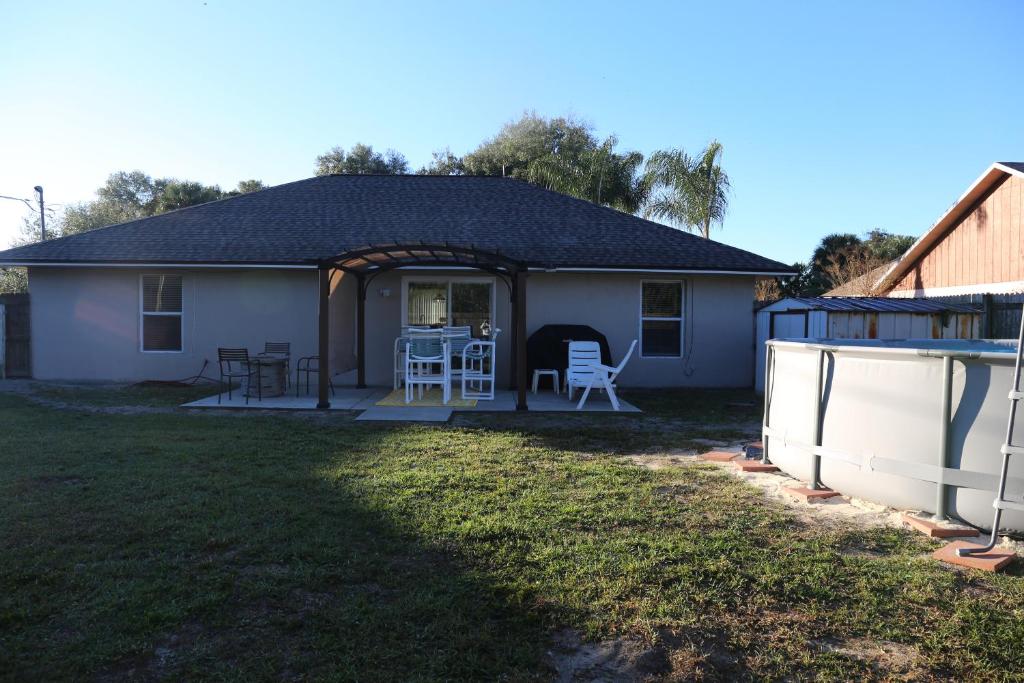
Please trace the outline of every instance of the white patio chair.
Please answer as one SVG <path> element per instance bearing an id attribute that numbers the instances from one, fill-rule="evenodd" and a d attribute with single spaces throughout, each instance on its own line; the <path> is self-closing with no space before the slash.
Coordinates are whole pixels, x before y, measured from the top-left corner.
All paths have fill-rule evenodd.
<path id="1" fill-rule="evenodd" d="M 441 335 L 416 333 L 410 335 L 406 344 L 405 365 L 405 403 L 411 403 L 415 388 L 419 388 L 419 397 L 423 398 L 423 387 L 442 386 L 443 403 L 447 404 L 450 400 L 451 386 L 451 363 L 448 345 Z"/>
<path id="2" fill-rule="evenodd" d="M 473 340 L 471 335 L 470 328 L 467 326 L 463 328 L 453 328 L 449 327 L 443 328 L 443 336 L 448 345 L 449 353 L 452 359 L 462 359 L 463 351 Z M 452 376 L 456 377 L 461 375 L 463 371 L 463 367 L 460 360 L 459 367 L 452 366 L 451 371 Z"/>
<path id="3" fill-rule="evenodd" d="M 593 341 L 569 341 L 568 364 L 564 374 L 564 380 L 569 400 L 572 402 L 575 388 L 587 388 L 594 373 L 593 365 L 601 362 L 600 344 Z"/>
<path id="4" fill-rule="evenodd" d="M 478 399 L 493 400 L 495 389 L 495 341 L 471 340 L 462 351 L 461 396 L 464 399 Z"/>
<path id="5" fill-rule="evenodd" d="M 393 389 L 397 390 L 401 387 L 405 372 L 405 366 L 404 357 L 406 344 L 411 333 L 433 333 L 438 331 L 430 327 L 402 326 L 400 329 L 400 336 L 396 337 L 394 341 L 393 356 Z"/>
<path id="6" fill-rule="evenodd" d="M 572 376 L 568 383 L 569 387 L 569 397 L 571 401 L 574 387 L 584 387 L 584 391 L 576 409 L 581 410 L 588 397 L 591 390 L 595 386 L 607 392 L 610 401 L 615 411 L 620 411 L 620 403 L 616 395 L 614 381 L 627 364 L 637 344 L 637 340 L 633 340 L 628 350 L 618 365 L 614 367 L 601 364 L 599 345 L 595 342 L 570 342 L 570 366 L 568 371 Z M 579 348 L 576 359 L 577 364 L 574 368 L 573 346 L 577 344 L 583 345 L 590 344 L 594 345 L 584 350 Z M 595 355 L 596 348 L 596 359 L 590 360 L 589 368 L 581 367 L 584 357 L 591 357 Z"/>

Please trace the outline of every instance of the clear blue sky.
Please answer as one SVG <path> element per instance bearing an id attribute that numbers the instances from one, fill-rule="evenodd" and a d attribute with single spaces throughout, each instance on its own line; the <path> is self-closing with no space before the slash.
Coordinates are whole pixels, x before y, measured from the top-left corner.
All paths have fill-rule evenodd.
<path id="1" fill-rule="evenodd" d="M 721 139 L 734 190 L 729 216 L 715 238 L 784 261 L 804 260 L 823 234 L 834 231 L 862 232 L 874 227 L 920 235 L 994 160 L 1024 160 L 1024 52 L 1020 49 L 1024 2 L 571 3 L 566 2 L 310 3 L 198 1 L 6 3 L 0 42 L 0 194 L 30 197 L 34 184 L 44 184 L 50 202 L 66 203 L 88 199 L 111 171 L 132 169 L 229 186 L 251 176 L 275 184 L 313 175 L 315 156 L 332 146 L 363 142 L 404 152 L 415 169 L 438 147 L 464 153 L 527 109 L 547 116 L 573 114 L 592 122 L 599 134 L 616 133 L 623 147 L 645 152 L 676 145 L 694 151 L 712 138 Z M 17 234 L 24 208 L 0 200 L 0 247 Z"/>

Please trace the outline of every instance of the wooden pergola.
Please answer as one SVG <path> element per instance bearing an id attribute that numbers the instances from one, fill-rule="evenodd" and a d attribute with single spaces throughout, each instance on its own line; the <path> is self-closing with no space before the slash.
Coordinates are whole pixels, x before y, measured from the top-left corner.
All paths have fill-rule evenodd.
<path id="1" fill-rule="evenodd" d="M 512 308 L 512 380 L 517 393 L 517 410 L 527 410 L 526 311 L 526 264 L 497 252 L 462 245 L 396 242 L 388 244 L 367 245 L 318 262 L 319 285 L 318 290 L 318 348 L 320 365 L 317 408 L 326 409 L 330 407 L 329 395 L 330 359 L 329 310 L 330 283 L 335 269 L 356 277 L 357 317 L 356 326 L 357 386 L 365 389 L 365 307 L 368 288 L 373 279 L 382 273 L 401 268 L 417 266 L 471 268 L 491 273 L 505 281 L 509 289 Z"/>

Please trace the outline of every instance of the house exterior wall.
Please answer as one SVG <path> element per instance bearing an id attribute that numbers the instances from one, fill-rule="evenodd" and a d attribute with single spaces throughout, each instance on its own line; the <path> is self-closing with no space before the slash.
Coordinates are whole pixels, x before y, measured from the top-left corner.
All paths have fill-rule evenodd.
<path id="1" fill-rule="evenodd" d="M 753 315 L 754 278 L 745 276 L 688 276 L 664 274 L 604 273 L 530 273 L 527 303 L 528 335 L 543 325 L 557 323 L 590 325 L 607 336 L 614 364 L 619 362 L 633 340 L 640 338 L 641 283 L 646 280 L 685 282 L 683 358 L 642 358 L 638 348 L 618 380 L 622 386 L 651 387 L 683 386 L 694 387 L 752 387 L 754 330 Z"/>
<path id="2" fill-rule="evenodd" d="M 291 341 L 293 358 L 317 354 L 317 273 L 311 270 L 205 270 L 109 268 L 46 268 L 30 269 L 33 375 L 41 379 L 138 381 L 148 379 L 178 379 L 196 375 L 205 359 L 212 363 L 206 375 L 216 375 L 216 347 L 237 345 L 258 352 L 266 341 Z M 641 283 L 645 280 L 682 280 L 685 284 L 684 345 L 682 358 L 642 358 L 638 349 L 619 379 L 622 386 L 748 387 L 752 385 L 754 332 L 752 312 L 753 276 L 684 276 L 613 273 L 532 273 L 527 277 L 527 335 L 546 323 L 588 324 L 606 335 L 616 364 L 640 333 Z M 373 278 L 368 287 L 366 307 L 366 380 L 370 385 L 391 385 L 393 345 L 402 323 L 403 281 L 413 278 L 486 278 L 494 280 L 495 325 L 502 330 L 498 345 L 498 386 L 509 385 L 512 335 L 510 291 L 504 280 L 477 271 L 397 270 Z M 145 353 L 140 350 L 140 276 L 142 272 L 183 274 L 183 353 Z M 330 303 L 331 371 L 336 373 L 355 368 L 355 282 L 353 276 L 335 274 Z"/>
<path id="3" fill-rule="evenodd" d="M 316 354 L 317 307 L 316 272 L 306 271 L 266 270 L 204 270 L 105 268 L 45 268 L 30 268 L 33 376 L 41 379 L 138 381 L 150 379 L 171 380 L 197 375 L 205 360 L 211 361 L 205 375 L 217 377 L 217 347 L 245 347 L 254 352 L 261 350 L 266 341 L 291 341 L 293 357 Z M 183 275 L 183 352 L 147 353 L 140 351 L 140 275 L 144 272 Z"/>
<path id="4" fill-rule="evenodd" d="M 893 285 L 888 296 L 942 296 L 948 294 L 981 293 L 1004 293 L 1024 290 L 1024 178 L 1012 175 L 979 201 L 928 251 Z M 1021 283 L 1019 288 L 996 286 L 1001 283 Z"/>

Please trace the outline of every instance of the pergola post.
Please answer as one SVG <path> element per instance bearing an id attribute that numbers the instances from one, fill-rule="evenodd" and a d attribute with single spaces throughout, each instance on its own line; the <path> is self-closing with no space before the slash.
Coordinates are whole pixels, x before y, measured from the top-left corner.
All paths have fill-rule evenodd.
<path id="1" fill-rule="evenodd" d="M 366 276 L 361 273 L 357 273 L 357 347 L 356 351 L 357 359 L 357 388 L 366 388 L 365 371 L 365 316 L 366 294 Z"/>
<path id="2" fill-rule="evenodd" d="M 330 409 L 329 394 L 330 367 L 329 358 L 329 304 L 331 269 L 329 265 L 319 265 L 318 270 L 318 369 L 318 409 Z"/>
<path id="3" fill-rule="evenodd" d="M 526 331 L 527 327 L 526 306 L 526 281 L 527 273 L 525 269 L 520 268 L 515 271 L 514 278 L 515 298 L 514 347 L 517 398 L 516 410 L 528 411 L 527 398 L 527 384 Z"/>

